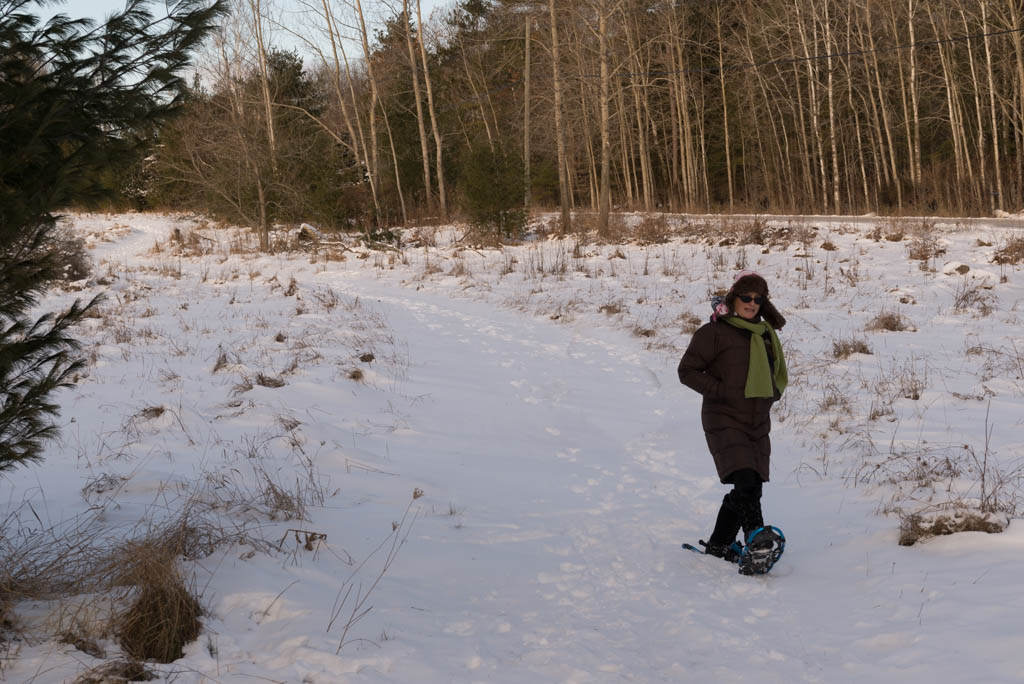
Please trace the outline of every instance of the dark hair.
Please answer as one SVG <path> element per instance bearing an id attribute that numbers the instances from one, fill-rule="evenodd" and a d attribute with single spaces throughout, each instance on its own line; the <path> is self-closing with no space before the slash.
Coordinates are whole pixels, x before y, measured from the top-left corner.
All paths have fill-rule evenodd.
<path id="1" fill-rule="evenodd" d="M 726 295 L 725 302 L 731 312 L 736 310 L 734 306 L 737 295 L 752 292 L 764 297 L 764 301 L 760 307 L 759 314 L 773 329 L 778 330 L 782 329 L 786 323 L 786 319 L 774 306 L 770 301 L 768 285 L 764 278 L 757 274 L 749 273 L 742 276 L 736 280 Z"/>

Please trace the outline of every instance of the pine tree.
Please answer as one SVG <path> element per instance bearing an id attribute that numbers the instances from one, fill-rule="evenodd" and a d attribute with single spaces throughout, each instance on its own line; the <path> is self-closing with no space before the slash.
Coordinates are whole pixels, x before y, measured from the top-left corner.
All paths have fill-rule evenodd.
<path id="1" fill-rule="evenodd" d="M 106 194 L 100 172 L 133 156 L 141 143 L 179 107 L 190 56 L 224 12 L 224 0 L 180 0 L 168 3 L 166 16 L 154 16 L 145 0 L 131 0 L 123 10 L 95 29 L 91 21 L 57 15 L 42 25 L 32 9 L 50 3 L 45 0 L 0 0 L 0 471 L 40 458 L 44 442 L 56 435 L 54 391 L 68 385 L 81 366 L 71 328 L 98 301 L 76 302 L 67 311 L 46 313 L 33 320 L 28 314 L 60 273 L 60 259 L 54 241 L 58 209 L 75 205 L 91 205 Z"/>

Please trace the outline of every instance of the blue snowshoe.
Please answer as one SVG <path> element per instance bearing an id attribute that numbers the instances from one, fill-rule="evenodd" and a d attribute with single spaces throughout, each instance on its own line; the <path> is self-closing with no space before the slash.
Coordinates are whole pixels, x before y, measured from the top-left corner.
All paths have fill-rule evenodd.
<path id="1" fill-rule="evenodd" d="M 739 573 L 745 575 L 754 575 L 768 573 L 783 554 L 785 547 L 785 536 L 779 528 L 770 525 L 757 528 L 749 535 L 738 559 Z"/>

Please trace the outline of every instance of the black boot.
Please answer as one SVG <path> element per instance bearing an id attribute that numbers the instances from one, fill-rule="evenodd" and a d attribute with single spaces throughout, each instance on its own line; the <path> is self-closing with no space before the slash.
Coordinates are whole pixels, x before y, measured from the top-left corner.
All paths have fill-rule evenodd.
<path id="1" fill-rule="evenodd" d="M 727 546 L 736 540 L 742 521 L 738 511 L 732 504 L 729 493 L 723 499 L 717 517 L 714 529 L 709 539 L 709 543 L 720 546 Z"/>
<path id="2" fill-rule="evenodd" d="M 734 563 L 739 562 L 742 556 L 743 548 L 738 541 L 733 541 L 727 545 L 716 544 L 699 539 L 699 544 L 704 547 L 704 554 L 711 555 Z"/>

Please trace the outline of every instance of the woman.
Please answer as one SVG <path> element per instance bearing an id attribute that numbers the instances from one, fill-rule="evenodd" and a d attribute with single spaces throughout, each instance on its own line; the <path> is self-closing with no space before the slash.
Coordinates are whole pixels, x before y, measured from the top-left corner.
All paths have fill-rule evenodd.
<path id="1" fill-rule="evenodd" d="M 787 373 L 781 345 L 775 331 L 785 326 L 785 319 L 770 302 L 767 281 L 755 272 L 743 271 L 737 278 L 725 296 L 714 298 L 712 319 L 695 332 L 677 370 L 680 381 L 703 396 L 702 425 L 721 482 L 734 488 L 724 497 L 713 532 L 707 542 L 700 540 L 707 554 L 740 563 L 740 572 L 746 574 L 766 572 L 781 552 L 782 539 L 776 528 L 764 526 L 761 509 L 762 483 L 769 481 L 770 437 L 770 408 L 781 396 L 787 385 Z M 748 548 L 747 552 L 735 539 L 741 528 Z"/>

